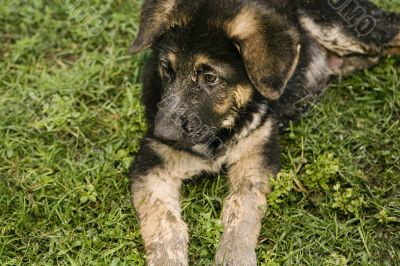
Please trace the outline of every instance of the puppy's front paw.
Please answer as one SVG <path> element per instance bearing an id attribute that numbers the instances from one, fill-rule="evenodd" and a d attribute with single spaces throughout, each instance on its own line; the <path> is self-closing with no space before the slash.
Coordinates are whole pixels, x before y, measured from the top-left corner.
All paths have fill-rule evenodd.
<path id="1" fill-rule="evenodd" d="M 257 266 L 256 255 L 254 248 L 249 246 L 243 241 L 238 240 L 226 239 L 221 242 L 217 251 L 215 259 L 215 264 L 218 266 Z"/>
<path id="2" fill-rule="evenodd" d="M 148 266 L 187 266 L 188 264 L 189 263 L 185 260 L 173 259 L 166 257 L 164 258 L 160 258 L 149 260 L 148 258 L 147 265 Z"/>
<path id="3" fill-rule="evenodd" d="M 188 259 L 184 256 L 180 256 L 174 257 L 170 256 L 173 254 L 166 255 L 168 254 L 162 254 L 164 255 L 154 256 L 148 256 L 147 261 L 147 266 L 187 266 L 188 264 Z"/>
<path id="4" fill-rule="evenodd" d="M 147 249 L 147 266 L 188 266 L 187 241 L 183 240 L 178 237 L 174 238 L 170 238 L 170 242 L 165 241 L 164 243 L 154 243 L 149 247 Z"/>

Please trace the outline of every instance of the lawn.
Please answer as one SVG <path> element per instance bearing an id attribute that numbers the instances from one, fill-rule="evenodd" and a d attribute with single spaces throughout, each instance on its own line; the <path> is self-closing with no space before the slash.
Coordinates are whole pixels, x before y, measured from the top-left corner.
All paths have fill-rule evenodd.
<path id="1" fill-rule="evenodd" d="M 144 250 L 135 213 L 130 203 L 127 170 L 138 149 L 140 139 L 146 129 L 142 107 L 139 101 L 141 91 L 140 72 L 146 55 L 130 56 L 127 50 L 137 31 L 141 0 L 30 1 L 16 0 L 0 0 L 0 265 L 144 265 Z M 378 67 L 334 83 L 321 103 L 314 106 L 303 120 L 291 125 L 282 137 L 282 173 L 272 181 L 274 192 L 270 194 L 268 212 L 264 220 L 257 253 L 261 265 L 400 265 L 400 58 L 385 59 Z M 190 227 L 190 265 L 211 265 L 222 228 L 220 217 L 222 199 L 227 193 L 227 180 L 222 176 L 206 176 L 184 184 L 182 201 L 184 216 Z M 400 3 L 396 0 L 381 0 L 379 4 L 400 12 Z"/>

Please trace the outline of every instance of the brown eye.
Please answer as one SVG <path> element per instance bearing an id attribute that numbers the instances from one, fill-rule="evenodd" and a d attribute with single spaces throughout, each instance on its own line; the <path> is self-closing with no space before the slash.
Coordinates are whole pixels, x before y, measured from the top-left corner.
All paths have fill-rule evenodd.
<path id="1" fill-rule="evenodd" d="M 205 73 L 204 78 L 206 82 L 211 84 L 212 83 L 216 83 L 218 81 L 218 77 L 212 74 L 206 74 Z"/>

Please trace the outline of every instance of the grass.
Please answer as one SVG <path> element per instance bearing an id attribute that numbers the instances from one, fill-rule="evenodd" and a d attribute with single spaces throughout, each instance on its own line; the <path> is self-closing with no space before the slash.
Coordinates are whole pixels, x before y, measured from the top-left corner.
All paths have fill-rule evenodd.
<path id="1" fill-rule="evenodd" d="M 139 75 L 144 55 L 132 57 L 126 52 L 137 31 L 140 1 L 104 0 L 83 1 L 74 9 L 64 4 L 70 1 L 22 1 L 2 0 L 0 7 L 0 265 L 144 265 L 144 250 L 136 217 L 129 199 L 127 169 L 138 148 L 139 140 L 146 128 L 139 97 L 141 90 Z M 257 254 L 261 265 L 400 265 L 400 58 L 389 58 L 377 67 L 332 85 L 323 101 L 312 108 L 306 118 L 290 127 L 282 139 L 283 154 L 281 175 L 272 180 L 275 190 L 269 197 L 270 206 L 264 221 Z M 223 176 L 199 178 L 184 185 L 183 196 L 184 217 L 190 226 L 190 265 L 210 265 L 222 230 L 220 219 L 221 201 L 227 192 L 227 181 Z M 93 36 L 93 23 L 87 27 L 85 12 L 93 12 L 105 19 L 103 31 Z M 394 10 L 400 10 L 400 5 L 394 0 L 379 3 Z"/>

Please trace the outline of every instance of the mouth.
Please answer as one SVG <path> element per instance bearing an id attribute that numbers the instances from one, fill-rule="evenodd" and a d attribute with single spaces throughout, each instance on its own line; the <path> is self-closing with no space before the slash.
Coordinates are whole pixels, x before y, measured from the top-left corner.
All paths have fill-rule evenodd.
<path id="1" fill-rule="evenodd" d="M 194 131 L 189 131 L 187 126 L 183 125 L 179 127 L 174 127 L 171 123 L 167 125 L 157 125 L 154 131 L 154 137 L 161 142 L 172 146 L 178 149 L 183 150 L 198 150 L 194 147 L 202 147 L 202 151 L 215 145 L 214 144 L 218 139 L 217 135 L 218 131 L 217 128 L 204 125 L 198 128 Z"/>

